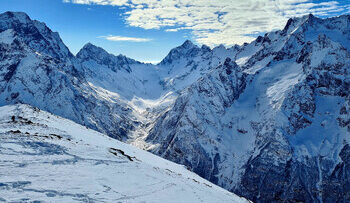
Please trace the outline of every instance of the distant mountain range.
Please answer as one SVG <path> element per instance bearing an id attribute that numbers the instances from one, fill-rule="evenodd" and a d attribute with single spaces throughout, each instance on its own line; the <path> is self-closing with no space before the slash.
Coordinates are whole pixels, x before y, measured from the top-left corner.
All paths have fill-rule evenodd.
<path id="1" fill-rule="evenodd" d="M 267 33 L 248 44 L 227 48 L 219 46 L 212 49 L 204 45 L 200 47 L 189 41 L 174 49 L 157 65 L 142 63 L 122 55 L 115 56 L 88 42 L 75 57 L 64 44 L 57 33 L 53 32 L 43 23 L 31 19 L 24 13 L 7 12 L 0 15 L 0 106 L 24 103 L 70 120 L 120 140 L 150 151 L 167 159 L 181 164 L 206 179 L 224 188 L 255 202 L 350 202 L 350 167 L 350 67 L 350 16 L 346 15 L 322 20 L 312 15 L 290 19 L 283 30 Z"/>

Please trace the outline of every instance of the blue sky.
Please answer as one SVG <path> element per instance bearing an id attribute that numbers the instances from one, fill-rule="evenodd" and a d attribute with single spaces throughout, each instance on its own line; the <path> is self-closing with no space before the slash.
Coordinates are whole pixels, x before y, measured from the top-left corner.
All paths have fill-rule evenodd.
<path id="1" fill-rule="evenodd" d="M 315 1 L 309 0 L 205 0 L 198 1 L 189 0 L 0 0 L 0 12 L 11 11 L 24 11 L 33 19 L 45 22 L 53 30 L 59 32 L 64 42 L 75 55 L 84 44 L 89 42 L 102 47 L 112 54 L 122 54 L 135 59 L 149 62 L 160 61 L 168 53 L 170 49 L 183 43 L 187 38 L 199 44 L 206 44 L 212 47 L 221 44 L 228 46 L 250 41 L 258 34 L 282 28 L 289 17 L 298 16 L 312 13 L 320 17 L 326 17 L 349 13 L 350 2 L 346 0 L 331 1 L 319 0 Z"/>

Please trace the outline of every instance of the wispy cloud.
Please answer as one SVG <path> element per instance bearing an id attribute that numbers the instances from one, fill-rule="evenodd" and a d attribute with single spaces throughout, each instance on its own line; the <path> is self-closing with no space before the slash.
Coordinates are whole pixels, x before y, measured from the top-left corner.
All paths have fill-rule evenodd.
<path id="1" fill-rule="evenodd" d="M 120 36 L 116 36 L 111 35 L 107 36 L 101 36 L 97 38 L 102 38 L 106 39 L 110 41 L 120 41 L 137 42 L 147 42 L 152 41 L 152 39 L 146 38 L 140 38 L 132 37 Z"/>
<path id="2" fill-rule="evenodd" d="M 120 6 L 127 5 L 129 1 L 130 0 L 63 0 L 63 2 L 67 3 L 84 4 L 90 4 L 107 5 Z"/>
<path id="3" fill-rule="evenodd" d="M 290 17 L 300 16 L 312 13 L 317 16 L 325 17 L 332 16 L 344 13 L 349 13 L 350 9 L 350 2 L 347 5 L 341 4 L 337 1 L 318 2 L 311 0 L 216 0 L 118 0 L 63 0 L 67 2 L 82 4 L 89 4 L 110 5 L 123 7 L 127 7 L 124 13 L 125 20 L 128 25 L 145 29 L 164 29 L 169 32 L 181 30 L 190 30 L 194 38 L 198 43 L 205 44 L 212 46 L 220 44 L 230 45 L 235 44 L 240 44 L 251 41 L 253 39 L 252 35 L 258 32 L 266 32 L 282 28 Z"/>

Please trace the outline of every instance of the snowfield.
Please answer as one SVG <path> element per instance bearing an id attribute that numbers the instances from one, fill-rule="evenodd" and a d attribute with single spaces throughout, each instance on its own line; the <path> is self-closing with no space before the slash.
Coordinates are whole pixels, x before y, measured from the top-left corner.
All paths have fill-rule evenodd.
<path id="1" fill-rule="evenodd" d="M 181 165 L 176 164 L 134 147 L 123 143 L 70 121 L 26 105 L 13 105 L 0 107 L 0 201 L 9 202 L 30 202 L 34 201 L 55 202 L 249 202 L 201 178 L 197 175 L 187 170 Z"/>

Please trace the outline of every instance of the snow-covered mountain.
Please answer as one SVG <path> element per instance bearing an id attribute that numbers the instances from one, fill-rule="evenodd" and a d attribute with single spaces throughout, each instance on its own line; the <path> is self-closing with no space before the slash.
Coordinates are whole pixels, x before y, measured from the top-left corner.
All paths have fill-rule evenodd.
<path id="1" fill-rule="evenodd" d="M 110 136 L 122 140 L 133 137 L 129 133 L 134 131 L 143 135 L 147 130 L 142 129 L 144 121 L 147 125 L 149 120 L 170 106 L 178 94 L 172 92 L 176 87 L 166 89 L 162 81 L 168 75 L 167 70 L 160 70 L 158 66 L 141 63 L 123 56 L 114 56 L 91 44 L 87 44 L 76 57 L 72 55 L 57 34 L 53 32 L 44 24 L 30 19 L 26 14 L 17 12 L 7 12 L 0 15 L 1 22 L 0 31 L 0 105 L 4 106 L 9 104 L 24 103 L 31 105 L 69 119 L 93 129 L 106 133 Z M 178 67 L 186 70 L 186 66 Z"/>
<path id="2" fill-rule="evenodd" d="M 312 15 L 290 19 L 284 29 L 268 33 L 247 44 L 230 48 L 219 46 L 212 49 L 206 46 L 199 47 L 189 41 L 174 49 L 157 65 L 145 64 L 121 55 L 115 56 L 91 44 L 85 45 L 76 56 L 72 55 L 57 35 L 43 24 L 32 20 L 23 13 L 8 12 L 0 15 L 0 105 L 26 103 L 73 121 L 150 151 L 165 158 L 184 165 L 201 176 L 231 191 L 255 201 L 269 202 L 273 201 L 308 202 L 350 202 L 349 190 L 347 186 L 350 182 L 349 174 L 350 104 L 350 68 L 350 17 L 346 15 L 327 19 L 319 19 Z"/>
<path id="3" fill-rule="evenodd" d="M 346 186 L 350 181 L 348 175 L 350 130 L 349 91 L 350 86 L 349 47 L 350 16 L 343 16 L 327 19 L 319 19 L 311 15 L 300 18 L 290 19 L 283 30 L 269 33 L 242 47 L 236 56 L 236 63 L 229 60 L 193 84 L 179 96 L 172 108 L 159 118 L 146 140 L 155 144 L 152 151 L 170 160 L 184 164 L 203 177 L 236 193 L 255 201 L 350 202 L 349 190 Z"/>
<path id="4" fill-rule="evenodd" d="M 145 64 L 126 57 L 122 55 L 116 56 L 108 53 L 101 48 L 93 45 L 89 43 L 82 48 L 77 55 L 77 59 L 81 65 L 81 70 L 89 84 L 97 91 L 101 92 L 109 98 L 113 98 L 118 104 L 122 104 L 130 110 L 130 114 L 125 116 L 126 119 L 133 118 L 129 123 L 136 123 L 126 133 L 129 141 L 143 148 L 148 143 L 144 143 L 144 139 L 148 134 L 149 129 L 153 126 L 154 121 L 165 112 L 168 108 L 172 106 L 179 93 L 184 89 L 226 60 L 227 56 L 234 56 L 240 47 L 236 46 L 228 49 L 222 46 L 211 49 L 206 46 L 199 47 L 191 42 L 187 40 L 182 45 L 171 50 L 168 55 L 157 65 Z"/>
<path id="5" fill-rule="evenodd" d="M 0 106 L 0 201 L 9 202 L 180 202 L 249 202 L 217 186 L 189 171 L 182 166 L 163 159 L 150 153 L 120 142 L 107 136 L 70 121 L 27 105 Z"/>
<path id="6" fill-rule="evenodd" d="M 58 34 L 52 31 L 43 23 L 30 19 L 25 13 L 15 12 L 7 12 L 0 15 L 0 48 L 1 52 L 0 75 L 0 105 L 26 103 L 72 120 L 121 140 L 125 140 L 131 137 L 137 137 L 148 134 L 145 126 L 150 126 L 159 115 L 172 105 L 179 92 L 185 87 L 195 81 L 209 69 L 217 66 L 223 58 L 213 56 L 224 53 L 227 55 L 237 49 L 228 49 L 220 47 L 213 51 L 204 46 L 200 48 L 188 41 L 181 46 L 174 49 L 169 54 L 197 50 L 190 56 L 183 60 L 170 57 L 174 62 L 168 66 L 160 65 L 144 64 L 121 55 L 115 56 L 89 43 L 74 57 L 63 43 Z"/>
<path id="7" fill-rule="evenodd" d="M 210 47 L 204 45 L 201 47 L 194 45 L 191 41 L 187 40 L 182 45 L 171 50 L 169 53 L 158 65 L 160 70 L 165 70 L 166 72 L 162 74 L 162 83 L 169 89 L 176 91 L 181 91 L 203 76 L 211 70 L 215 68 L 224 62 L 227 57 L 234 57 L 238 50 L 239 50 L 239 46 L 235 46 L 231 48 L 227 49 L 222 46 L 216 47 L 213 49 L 208 48 Z"/>
<path id="8" fill-rule="evenodd" d="M 0 32 L 4 32 L 1 37 L 1 41 L 6 43 L 7 41 L 8 44 L 14 40 L 13 37 L 14 35 L 29 47 L 39 53 L 48 55 L 56 59 L 60 60 L 74 57 L 63 43 L 58 33 L 52 31 L 43 23 L 35 20 L 31 20 L 25 13 L 17 12 L 6 12 L 0 15 Z"/>
<path id="9" fill-rule="evenodd" d="M 113 97 L 109 96 L 102 91 L 98 91 L 95 87 L 89 84 L 82 70 L 80 63 L 69 51 L 60 39 L 57 33 L 54 33 L 42 23 L 31 20 L 26 14 L 22 13 L 7 12 L 0 15 L 0 105 L 19 103 L 26 103 L 67 118 L 89 127 L 108 134 L 117 138 L 122 139 L 126 137 L 125 132 L 134 126 L 132 116 L 129 116 L 130 111 L 127 106 L 117 102 Z"/>

